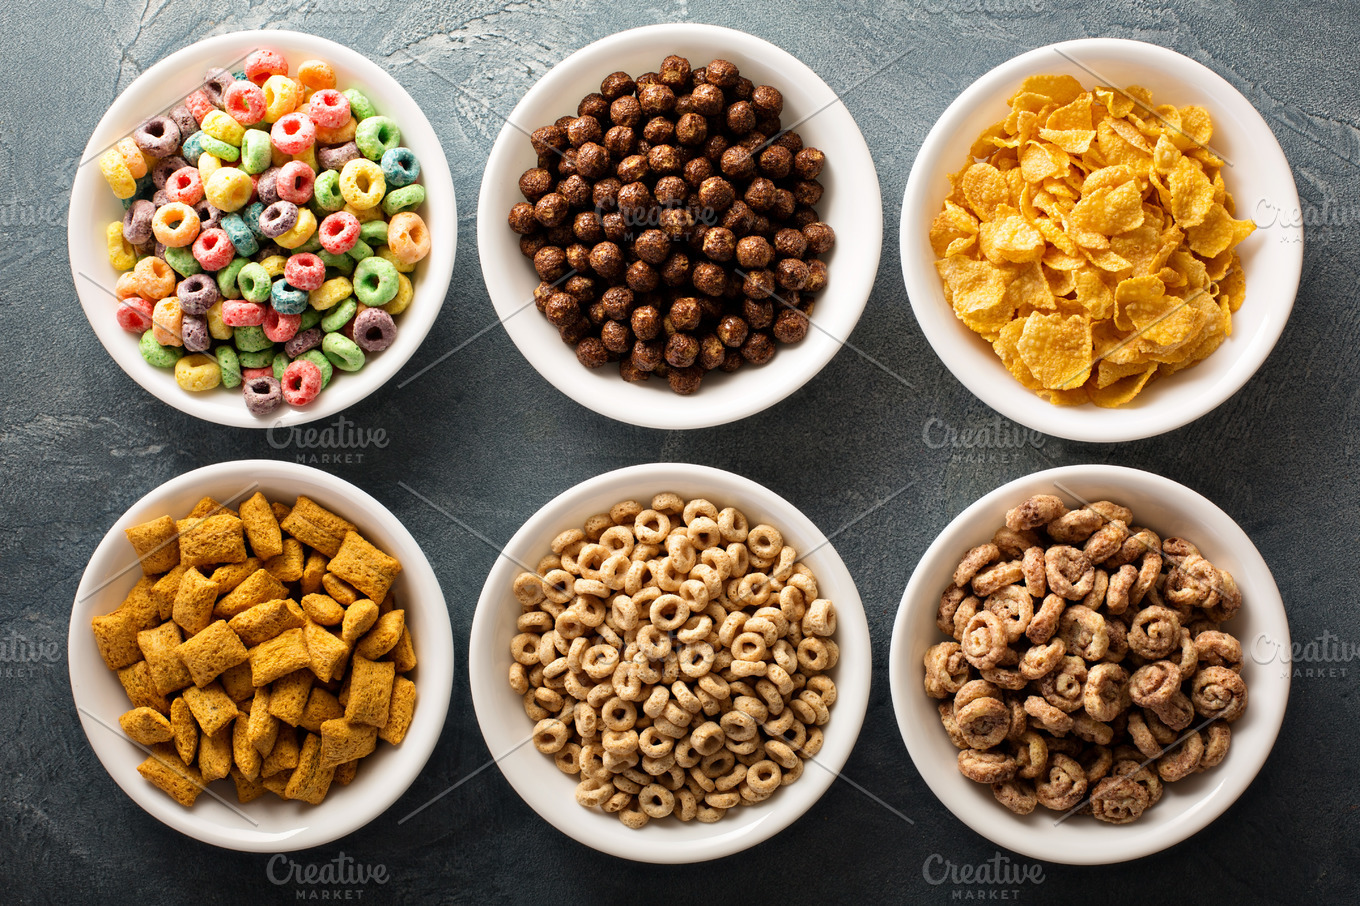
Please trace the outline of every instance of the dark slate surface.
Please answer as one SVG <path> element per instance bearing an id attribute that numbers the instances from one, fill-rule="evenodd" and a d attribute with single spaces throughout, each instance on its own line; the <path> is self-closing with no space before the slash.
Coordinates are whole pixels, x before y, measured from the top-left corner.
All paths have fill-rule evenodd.
<path id="1" fill-rule="evenodd" d="M 948 901 L 971 898 L 1068 901 L 1327 902 L 1348 899 L 1358 879 L 1354 713 L 1358 665 L 1337 664 L 1333 675 L 1296 678 L 1281 738 L 1258 780 L 1218 822 L 1183 844 L 1135 864 L 1088 869 L 1042 864 L 1040 883 L 931 885 L 922 874 L 928 858 L 978 866 L 998 851 L 941 807 L 909 761 L 893 721 L 886 669 L 891 619 L 916 558 L 952 516 L 996 484 L 1052 464 L 1111 461 L 1168 474 L 1212 498 L 1244 526 L 1276 573 L 1297 641 L 1331 633 L 1353 646 L 1360 638 L 1355 607 L 1357 404 L 1356 186 L 1360 185 L 1360 135 L 1354 72 L 1360 67 L 1360 16 L 1352 3 L 1189 2 L 1088 4 L 1063 0 L 757 3 L 426 3 L 403 0 L 208 3 L 203 0 L 24 0 L 0 5 L 5 67 L 0 83 L 0 304 L 4 341 L 0 546 L 5 592 L 0 598 L 0 765 L 0 900 L 16 902 L 277 902 L 329 898 L 414 902 L 584 899 Z M 474 251 L 474 209 L 482 163 L 501 124 L 455 85 L 503 113 L 558 59 L 614 30 L 661 21 L 711 22 L 743 28 L 789 49 L 839 90 L 854 86 L 912 43 L 915 52 L 845 96 L 878 164 L 887 230 L 877 286 L 852 341 L 918 386 L 912 393 L 860 357 L 844 351 L 798 394 L 744 423 L 689 434 L 626 427 L 567 402 L 526 364 L 501 329 L 492 329 L 404 392 L 390 385 L 346 414 L 364 429 L 384 428 L 393 442 L 356 463 L 326 466 L 378 496 L 421 538 L 446 591 L 459 657 L 446 732 L 422 776 L 390 812 L 351 836 L 293 858 L 310 865 L 345 856 L 384 869 L 389 882 L 338 888 L 270 882 L 269 857 L 220 851 L 158 825 L 116 788 L 86 745 L 71 700 L 64 653 L 68 609 L 86 559 L 107 528 L 137 496 L 187 469 L 234 457 L 296 457 L 302 450 L 273 448 L 262 433 L 212 426 L 176 412 L 140 390 L 100 350 L 75 301 L 63 245 L 70 175 L 55 164 L 79 152 L 106 105 L 148 65 L 200 37 L 238 29 L 288 27 L 347 42 L 390 70 L 428 110 L 452 163 L 463 214 L 457 264 L 444 313 L 404 374 L 412 374 L 494 320 Z M 1157 439 L 1111 447 L 1048 439 L 1015 449 L 951 450 L 922 442 L 927 419 L 978 429 L 995 417 L 944 370 L 909 315 L 897 257 L 897 209 L 916 147 L 947 103 L 972 79 L 1022 50 L 1077 36 L 1125 36 L 1166 44 L 1216 69 L 1262 109 L 1292 162 L 1305 211 L 1339 213 L 1340 224 L 1311 228 L 1295 314 L 1274 353 L 1238 396 L 1196 423 Z M 841 781 L 796 825 L 760 847 L 710 865 L 656 868 L 604 857 L 558 834 L 523 804 L 496 770 L 485 771 L 403 827 L 396 819 L 488 760 L 468 698 L 465 648 L 474 604 L 494 552 L 397 485 L 404 481 L 492 539 L 505 539 L 539 506 L 569 485 L 612 467 L 654 460 L 685 460 L 737 470 L 783 493 L 829 533 L 910 480 L 918 483 L 836 540 L 866 602 L 874 645 L 874 684 L 867 719 L 845 774 L 915 822 L 913 826 Z M 14 649 L 44 651 L 38 663 L 14 663 Z"/>

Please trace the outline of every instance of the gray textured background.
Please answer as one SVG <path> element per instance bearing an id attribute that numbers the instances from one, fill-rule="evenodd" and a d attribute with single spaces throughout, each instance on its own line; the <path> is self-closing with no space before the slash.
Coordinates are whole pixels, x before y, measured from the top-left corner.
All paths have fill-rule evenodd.
<path id="1" fill-rule="evenodd" d="M 502 330 L 493 329 L 403 392 L 392 384 L 346 414 L 364 429 L 385 429 L 391 445 L 332 469 L 383 500 L 424 544 L 449 600 L 459 664 L 447 728 L 425 771 L 399 803 L 365 829 L 295 859 L 321 863 L 341 853 L 387 870 L 390 882 L 338 892 L 350 898 L 411 901 L 641 898 L 944 900 L 974 896 L 1025 900 L 1139 899 L 1206 901 L 1340 901 L 1358 882 L 1355 712 L 1358 663 L 1326 677 L 1296 678 L 1282 735 L 1258 780 L 1218 822 L 1183 844 L 1137 863 L 1094 870 L 1043 865 L 1043 882 L 1012 889 L 928 885 L 921 870 L 928 855 L 977 864 L 997 851 L 942 808 L 911 765 L 893 722 L 886 670 L 891 619 L 915 560 L 952 515 L 997 484 L 1051 464 L 1112 461 L 1169 475 L 1208 495 L 1244 526 L 1277 574 L 1296 641 L 1328 633 L 1360 643 L 1355 597 L 1357 406 L 1356 190 L 1360 177 L 1356 72 L 1360 67 L 1360 13 L 1352 3 L 1187 2 L 1090 4 L 1055 0 L 761 3 L 419 2 L 412 0 L 211 3 L 206 0 L 25 0 L 0 4 L 4 76 L 0 78 L 0 400 L 3 404 L 0 640 L 19 637 L 53 650 L 51 662 L 0 665 L 0 900 L 134 902 L 320 899 L 320 889 L 270 883 L 266 856 L 222 852 L 158 825 L 117 789 L 88 748 L 72 706 L 64 656 L 68 609 L 85 562 L 107 527 L 141 494 L 187 469 L 233 457 L 297 457 L 299 449 L 273 450 L 262 433 L 206 425 L 157 402 L 126 377 L 99 347 L 75 300 L 63 242 L 70 175 L 55 164 L 79 152 L 107 104 L 152 62 L 207 34 L 284 26 L 347 42 L 388 69 L 428 111 L 451 162 L 463 214 L 457 264 L 443 315 L 404 373 L 410 375 L 494 320 L 479 272 L 473 228 L 482 163 L 501 124 L 477 103 L 396 52 L 402 48 L 495 109 L 507 113 L 535 80 L 568 53 L 615 30 L 662 21 L 710 22 L 746 29 L 800 56 L 836 90 L 851 87 L 910 44 L 916 52 L 845 97 L 876 158 L 887 230 L 877 285 L 852 341 L 918 385 L 913 393 L 847 350 L 791 399 L 743 423 L 689 434 L 629 428 L 576 406 L 527 366 Z M 1015 449 L 941 450 L 922 443 L 927 419 L 980 429 L 995 417 L 944 370 L 910 318 L 897 257 L 897 210 L 915 149 L 946 104 L 972 79 L 1023 49 L 1078 36 L 1126 36 L 1168 45 L 1216 69 L 1261 109 L 1290 157 L 1305 210 L 1340 212 L 1340 224 L 1311 228 L 1295 314 L 1274 353 L 1241 393 L 1199 422 L 1160 438 L 1110 448 L 1047 439 Z M 495 770 L 487 770 L 401 828 L 396 819 L 488 759 L 467 695 L 465 646 L 475 601 L 495 552 L 397 485 L 403 480 L 491 538 L 505 540 L 529 514 L 565 487 L 609 468 L 651 460 L 687 460 L 736 470 L 784 494 L 829 533 L 913 478 L 919 483 L 836 540 L 866 602 L 874 644 L 874 687 L 865 726 L 845 773 L 915 821 L 913 827 L 842 782 L 789 830 L 751 851 L 705 866 L 656 868 L 617 861 L 572 842 L 538 819 Z"/>

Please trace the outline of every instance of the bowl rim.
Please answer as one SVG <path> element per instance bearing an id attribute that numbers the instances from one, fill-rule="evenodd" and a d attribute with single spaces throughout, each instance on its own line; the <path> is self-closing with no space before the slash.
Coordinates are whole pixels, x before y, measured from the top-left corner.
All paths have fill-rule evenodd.
<path id="1" fill-rule="evenodd" d="M 749 478 L 721 469 L 694 464 L 656 462 L 623 467 L 587 479 L 561 492 L 530 516 L 503 547 L 487 577 L 474 613 L 468 648 L 469 683 L 479 728 L 498 768 L 518 795 L 543 819 L 577 842 L 617 857 L 656 864 L 684 864 L 720 858 L 755 846 L 792 824 L 817 802 L 839 775 L 861 731 L 868 704 L 871 680 L 871 649 L 867 615 L 852 576 L 828 538 L 794 504 Z M 633 832 L 612 817 L 581 808 L 572 797 L 564 774 L 560 784 L 535 783 L 540 774 L 560 775 L 550 759 L 526 745 L 533 725 L 516 709 L 516 730 L 496 723 L 508 659 L 493 643 L 499 618 L 519 612 L 509 589 L 511 576 L 522 568 L 517 561 L 531 561 L 569 523 L 578 523 L 570 515 L 604 492 L 622 499 L 631 493 L 617 488 L 646 487 L 653 494 L 684 485 L 711 488 L 706 494 L 713 502 L 761 512 L 788 537 L 807 542 L 807 556 L 815 559 L 819 585 L 836 588 L 837 641 L 842 651 L 836 678 L 838 696 L 822 750 L 812 760 L 820 770 L 806 770 L 801 780 L 780 791 L 775 801 L 740 810 L 744 815 L 717 825 L 673 824 L 664 838 L 657 838 L 658 825 Z"/>
<path id="2" fill-rule="evenodd" d="M 1136 824 L 1120 831 L 1134 831 L 1117 848 L 1100 846 L 1098 841 L 1115 826 L 1090 827 L 1092 843 L 1080 851 L 1055 854 L 1044 848 L 1047 825 L 1013 824 L 993 819 L 1014 817 L 997 804 L 998 814 L 969 808 L 966 791 L 976 785 L 959 775 L 954 764 L 943 764 L 926 750 L 926 735 L 939 733 L 938 720 L 924 730 L 912 722 L 910 702 L 926 698 L 921 686 L 922 667 L 913 654 L 916 638 L 914 609 L 935 608 L 939 588 L 926 587 L 927 575 L 941 560 L 951 560 L 977 542 L 980 534 L 966 534 L 966 526 L 988 513 L 1000 514 L 1031 494 L 1059 490 L 1069 499 L 1074 495 L 1062 489 L 1062 484 L 1139 486 L 1142 493 L 1158 492 L 1163 499 L 1176 501 L 1172 508 L 1199 522 L 1206 551 L 1228 549 L 1262 581 L 1252 587 L 1249 598 L 1254 619 L 1265 623 L 1264 633 L 1289 649 L 1289 627 L 1283 602 L 1268 565 L 1246 533 L 1224 510 L 1198 492 L 1167 477 L 1131 467 L 1101 464 L 1079 464 L 1046 469 L 1009 481 L 980 497 L 951 519 L 921 556 L 904 591 L 893 623 L 889 656 L 891 696 L 898 729 L 915 768 L 939 801 L 959 820 L 989 841 L 1026 856 L 1060 864 L 1095 865 L 1132 861 L 1168 849 L 1204 829 L 1232 806 L 1257 776 L 1277 740 L 1289 699 L 1290 677 L 1287 670 L 1276 677 L 1263 670 L 1255 671 L 1252 702 L 1260 739 L 1253 748 L 1234 747 L 1229 756 L 1237 755 L 1231 766 L 1220 765 L 1218 783 L 1204 798 L 1188 803 L 1168 827 L 1141 828 Z M 944 640 L 931 619 L 929 644 Z"/>
<path id="3" fill-rule="evenodd" d="M 1010 58 L 978 77 L 953 100 L 937 120 L 918 150 L 905 188 L 900 216 L 899 251 L 904 280 L 915 319 L 938 358 L 971 393 L 1006 418 L 1054 436 L 1092 443 L 1115 443 L 1162 435 L 1202 417 L 1232 397 L 1254 376 L 1280 339 L 1295 302 L 1302 272 L 1304 235 L 1301 224 L 1271 226 L 1275 241 L 1261 248 L 1278 285 L 1288 288 L 1265 299 L 1251 299 L 1264 307 L 1261 324 L 1207 388 L 1180 387 L 1179 397 L 1155 400 L 1156 409 L 1100 409 L 1091 404 L 1057 408 L 1031 392 L 1013 393 L 1011 376 L 978 366 L 996 358 L 950 311 L 934 268 L 917 267 L 936 208 L 924 204 L 950 168 L 944 157 L 961 124 L 981 106 L 1001 101 L 1024 76 L 1044 71 L 1035 64 L 1057 53 L 1087 72 L 1086 84 L 1092 71 L 1079 62 L 1083 55 L 1111 53 L 1145 58 L 1147 67 L 1187 73 L 1184 83 L 1220 107 L 1216 125 L 1235 117 L 1244 124 L 1242 134 L 1251 140 L 1253 157 L 1264 160 L 1272 183 L 1270 191 L 1287 211 L 1298 208 L 1298 196 L 1290 165 L 1272 129 L 1248 99 L 1222 76 L 1198 61 L 1169 48 L 1137 40 L 1101 37 L 1070 40 L 1041 46 Z M 999 388 L 995 378 L 1003 376 L 1009 381 Z"/>
<path id="4" fill-rule="evenodd" d="M 383 814 L 408 790 L 429 760 L 443 730 L 452 693 L 455 652 L 447 606 L 436 574 L 414 537 L 389 509 L 362 489 L 335 475 L 301 464 L 264 459 L 220 462 L 185 472 L 153 488 L 128 507 L 101 538 L 80 578 L 67 631 L 68 675 L 77 716 L 90 748 L 115 784 L 148 815 L 184 835 L 226 849 L 248 852 L 289 852 L 326 844 L 360 829 Z M 127 748 L 135 745 L 119 731 L 116 714 L 100 717 L 92 704 L 94 684 L 117 684 L 116 676 L 100 659 L 90 631 L 89 618 L 103 610 L 102 590 L 142 576 L 122 530 L 163 511 L 159 501 L 219 483 L 233 478 L 253 477 L 258 484 L 292 482 L 319 485 L 323 492 L 311 491 L 327 506 L 343 500 L 345 510 L 364 513 L 364 529 L 372 535 L 374 528 L 399 542 L 403 571 L 436 629 L 417 640 L 420 657 L 416 682 L 420 704 L 405 740 L 389 754 L 385 785 L 377 787 L 379 795 L 356 798 L 322 823 L 314 821 L 295 828 L 268 831 L 262 827 L 226 827 L 181 806 L 139 776 L 135 768 L 141 753 L 128 761 Z M 250 811 L 252 804 L 241 805 L 228 795 L 228 808 Z M 82 649 L 92 657 L 75 657 Z"/>
<path id="5" fill-rule="evenodd" d="M 174 408 L 205 421 L 229 426 L 262 429 L 303 424 L 332 416 L 360 402 L 388 383 L 419 349 L 438 316 L 450 286 L 457 246 L 457 203 L 454 184 L 442 144 L 420 105 L 384 67 L 349 47 L 323 37 L 291 30 L 253 29 L 208 36 L 172 52 L 152 65 L 123 89 L 100 118 L 77 162 L 68 205 L 67 246 L 71 276 L 81 308 L 105 352 L 128 376 L 151 395 Z M 158 379 L 165 369 L 155 369 L 142 359 L 135 338 L 107 317 L 114 272 L 103 255 L 94 254 L 102 245 L 88 214 L 102 190 L 108 192 L 96 165 L 97 156 L 128 131 L 122 125 L 140 122 L 148 116 L 145 96 L 160 92 L 160 83 L 182 69 L 198 70 L 245 47 L 275 47 L 294 46 L 354 75 L 369 91 L 378 88 L 406 110 L 398 115 L 404 135 L 418 135 L 419 144 L 437 152 L 420 154 L 421 182 L 427 189 L 427 222 L 436 207 L 448 207 L 438 218 L 448 220 L 446 237 L 423 261 L 412 304 L 398 321 L 398 355 L 388 350 L 365 364 L 363 372 L 348 374 L 335 389 L 302 409 L 285 405 L 266 416 L 253 416 L 238 399 L 234 405 L 204 405 L 204 398 Z M 92 261 L 109 272 L 108 284 L 91 285 L 91 276 L 81 276 Z"/>
<path id="6" fill-rule="evenodd" d="M 591 42 L 558 62 L 525 93 L 499 131 L 484 169 L 478 200 L 477 237 L 483 278 L 496 315 L 525 360 L 557 390 L 584 407 L 630 425 L 664 429 L 696 429 L 731 423 L 774 406 L 811 381 L 848 341 L 869 300 L 881 258 L 884 231 L 881 204 L 868 205 L 860 222 L 835 224 L 840 268 L 831 262 L 837 310 L 828 304 L 825 290 L 808 336 L 756 370 L 747 368 L 689 397 L 674 396 L 662 380 L 630 385 L 611 372 L 606 377 L 576 364 L 574 355 L 559 368 L 545 362 L 545 346 L 562 345 L 551 325 L 513 316 L 529 307 L 532 297 L 516 288 L 524 274 L 538 282 L 508 229 L 496 198 L 508 178 L 511 187 L 521 171 L 511 166 L 527 133 L 518 126 L 536 106 L 550 106 L 562 83 L 581 78 L 586 70 L 607 74 L 610 58 L 649 43 L 687 41 L 712 47 L 712 52 L 784 73 L 781 89 L 793 85 L 826 105 L 794 124 L 800 126 L 818 116 L 836 119 L 834 134 L 844 145 L 835 149 L 833 166 L 822 176 L 824 183 L 841 182 L 840 194 L 882 198 L 871 153 L 852 115 L 836 93 L 808 65 L 774 43 L 740 30 L 702 23 L 666 23 L 628 29 Z M 739 380 L 743 373 L 767 375 L 764 380 Z M 782 360 L 775 381 L 769 373 Z M 838 190 L 827 184 L 828 195 Z"/>

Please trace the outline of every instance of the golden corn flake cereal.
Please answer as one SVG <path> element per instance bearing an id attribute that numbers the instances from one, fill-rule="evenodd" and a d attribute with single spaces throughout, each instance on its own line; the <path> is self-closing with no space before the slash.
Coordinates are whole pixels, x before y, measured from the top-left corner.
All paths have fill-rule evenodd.
<path id="1" fill-rule="evenodd" d="M 978 136 L 963 167 L 950 177 L 951 190 L 928 232 L 946 300 L 964 325 L 982 336 L 1020 383 L 1055 405 L 1123 406 L 1133 400 L 1151 381 L 1202 361 L 1232 333 L 1231 317 L 1245 297 L 1245 280 L 1235 248 L 1256 230 L 1251 220 L 1238 220 L 1221 171 L 1226 164 L 1207 147 L 1214 130 L 1209 111 L 1199 106 L 1157 105 L 1142 87 L 1085 89 L 1067 74 L 1028 77 L 1008 100 L 1009 113 Z"/>

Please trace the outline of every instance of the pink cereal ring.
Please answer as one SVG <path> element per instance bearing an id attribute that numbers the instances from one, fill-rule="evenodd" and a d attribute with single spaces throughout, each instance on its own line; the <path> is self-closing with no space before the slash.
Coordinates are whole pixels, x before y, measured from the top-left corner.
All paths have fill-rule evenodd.
<path id="1" fill-rule="evenodd" d="M 242 300 L 235 300 L 230 299 L 224 300 L 221 313 L 224 324 L 231 327 L 259 326 L 263 324 L 266 316 L 267 306 Z"/>
<path id="2" fill-rule="evenodd" d="M 350 105 L 348 99 L 336 89 L 322 89 L 313 93 L 309 99 L 307 112 L 318 127 L 328 129 L 335 129 L 347 124 L 350 114 Z"/>
<path id="3" fill-rule="evenodd" d="M 265 81 L 272 75 L 287 75 L 289 70 L 287 60 L 277 51 L 265 48 L 256 51 L 247 56 L 244 69 L 247 79 L 258 86 L 262 86 Z"/>
<path id="4" fill-rule="evenodd" d="M 227 266 L 235 256 L 235 248 L 225 230 L 216 227 L 201 231 L 191 248 L 194 257 L 205 271 L 216 271 Z"/>
<path id="5" fill-rule="evenodd" d="M 252 82 L 239 80 L 234 82 L 224 91 L 223 102 L 226 112 L 242 125 L 252 125 L 261 121 L 265 115 L 266 107 L 263 90 Z"/>
<path id="6" fill-rule="evenodd" d="M 200 125 L 207 114 L 216 108 L 203 89 L 197 89 L 185 98 L 184 104 Z"/>
<path id="7" fill-rule="evenodd" d="M 332 254 L 341 254 L 347 252 L 355 246 L 360 234 L 360 223 L 354 215 L 348 212 L 340 211 L 328 215 L 321 223 L 319 229 L 320 241 L 324 249 Z"/>
<path id="8" fill-rule="evenodd" d="M 275 147 L 283 153 L 291 155 L 303 153 L 314 144 L 316 133 L 316 125 L 305 113 L 293 112 L 285 115 L 278 120 L 271 129 L 271 139 Z"/>
<path id="9" fill-rule="evenodd" d="M 290 161 L 281 167 L 276 179 L 276 191 L 281 199 L 299 205 L 305 204 L 312 196 L 316 174 L 309 165 L 302 161 Z"/>
<path id="10" fill-rule="evenodd" d="M 302 316 L 298 314 L 293 315 L 281 314 L 271 308 L 266 313 L 263 325 L 263 332 L 268 339 L 276 343 L 281 342 L 285 343 L 293 338 L 299 330 Z"/>
<path id="11" fill-rule="evenodd" d="M 287 283 L 298 289 L 310 292 L 320 287 L 325 279 L 325 264 L 318 256 L 312 253 L 303 252 L 291 255 L 285 263 L 284 276 Z"/>
<path id="12" fill-rule="evenodd" d="M 137 334 L 141 334 L 152 327 L 155 302 L 136 296 L 131 296 L 121 300 L 117 307 L 116 318 L 118 324 L 122 329 Z"/>
<path id="13" fill-rule="evenodd" d="M 260 378 L 269 377 L 273 377 L 273 366 L 264 366 L 256 368 L 244 368 L 241 370 L 243 382 L 248 382 Z"/>
<path id="14" fill-rule="evenodd" d="M 193 206 L 204 199 L 204 188 L 200 172 L 196 167 L 183 167 L 174 172 L 167 180 L 164 188 L 168 197 L 173 201 L 178 201 Z"/>
<path id="15" fill-rule="evenodd" d="M 321 390 L 322 380 L 320 369 L 312 362 L 301 358 L 290 363 L 284 371 L 282 383 L 282 393 L 286 402 L 294 406 L 303 406 L 314 400 Z"/>

